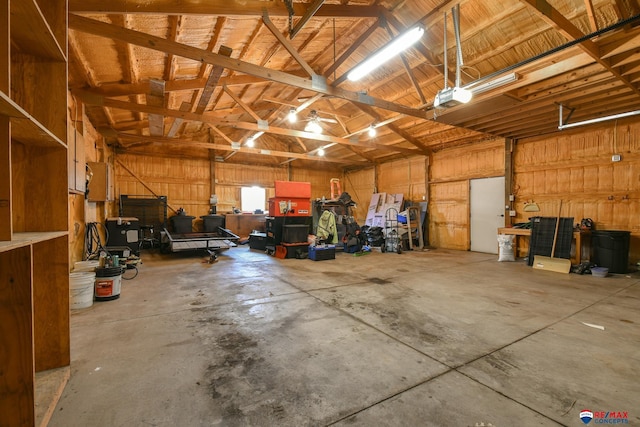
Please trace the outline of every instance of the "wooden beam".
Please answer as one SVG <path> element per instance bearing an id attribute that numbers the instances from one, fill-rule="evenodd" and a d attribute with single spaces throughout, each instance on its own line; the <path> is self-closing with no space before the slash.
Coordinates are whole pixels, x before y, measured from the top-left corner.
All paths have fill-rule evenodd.
<path id="1" fill-rule="evenodd" d="M 582 31 L 573 24 L 568 19 L 545 0 L 519 0 L 538 11 L 542 18 L 544 20 L 552 26 L 570 41 L 576 40 L 584 37 Z M 578 46 L 582 49 L 601 65 L 637 94 L 640 95 L 640 91 L 629 79 L 622 75 L 620 71 L 612 67 L 609 61 L 602 58 L 598 47 L 595 42 L 588 39 L 581 42 Z"/>
<path id="2" fill-rule="evenodd" d="M 290 39 L 293 39 L 297 34 L 306 24 L 314 15 L 323 4 L 325 0 L 315 0 L 314 3 L 308 6 L 304 14 L 291 31 L 290 34 Z"/>
<path id="3" fill-rule="evenodd" d="M 404 67 L 423 105 L 425 105 L 428 103 L 423 92 L 420 87 L 420 85 L 412 71 L 411 66 L 407 59 L 405 54 L 401 52 L 400 56 Z M 385 21 L 385 27 L 392 40 L 395 36 L 387 23 Z"/>
<path id="4" fill-rule="evenodd" d="M 280 43 L 307 73 L 310 77 L 316 75 L 315 71 L 311 68 L 309 64 L 304 60 L 300 54 L 296 49 L 280 32 L 275 26 L 269 18 L 266 9 L 262 17 L 263 22 L 265 25 L 276 38 Z"/>
<path id="5" fill-rule="evenodd" d="M 265 129 L 258 124 L 245 122 L 221 120 L 210 116 L 206 114 L 200 114 L 188 112 L 182 112 L 174 110 L 115 100 L 81 92 L 76 92 L 80 96 L 87 105 L 94 105 L 121 109 L 146 113 L 154 113 L 172 117 L 179 117 L 185 120 L 189 120 L 212 124 L 219 126 L 225 126 L 237 129 L 241 129 L 258 132 L 259 131 L 285 136 L 294 137 L 299 137 L 324 142 L 334 142 L 345 145 L 396 152 L 413 155 L 419 155 L 424 153 L 418 150 L 360 141 L 309 132 L 300 131 L 269 126 Z"/>
<path id="6" fill-rule="evenodd" d="M 420 141 L 393 123 L 389 122 L 386 125 L 390 130 L 421 150 L 420 154 L 425 155 L 429 155 L 430 151 L 428 147 Z M 381 121 L 381 118 L 373 108 L 365 106 L 359 106 L 360 109 L 366 114 L 372 117 L 377 121 Z"/>
<path id="7" fill-rule="evenodd" d="M 328 78 L 354 53 L 361 45 L 365 41 L 379 28 L 380 24 L 379 20 L 378 20 L 356 39 L 346 51 L 342 53 L 338 59 L 322 74 Z"/>
<path id="8" fill-rule="evenodd" d="M 200 0 L 182 0 L 178 2 L 171 0 L 137 1 L 133 6 L 131 0 L 69 0 L 69 11 L 73 13 L 139 14 L 172 15 L 201 15 L 224 16 L 261 16 L 265 8 L 270 16 L 289 17 L 289 12 L 282 1 L 234 0 L 208 0 L 204 2 Z M 375 18 L 379 16 L 382 8 L 378 6 L 351 6 L 329 4 L 321 6 L 314 16 L 325 18 Z M 301 3 L 293 3 L 294 15 L 302 16 L 306 12 L 308 5 Z"/>
<path id="9" fill-rule="evenodd" d="M 150 91 L 146 96 L 147 105 L 158 107 L 164 107 L 165 100 L 164 93 L 164 81 L 162 80 L 151 79 L 149 82 L 150 86 Z M 159 114 L 149 114 L 149 131 L 151 135 L 158 136 L 164 135 L 164 116 Z"/>
<path id="10" fill-rule="evenodd" d="M 426 120 L 431 120 L 426 111 L 397 104 L 363 94 L 332 87 L 317 79 L 310 80 L 287 73 L 269 69 L 239 60 L 233 59 L 197 48 L 136 31 L 105 23 L 92 19 L 69 14 L 69 27 L 75 30 L 117 40 L 125 41 L 129 43 L 168 53 L 172 53 L 201 62 L 205 62 L 231 69 L 235 71 L 260 77 L 287 85 L 338 97 L 362 105 L 367 105 L 416 117 Z"/>
<path id="11" fill-rule="evenodd" d="M 257 122 L 263 119 L 259 116 L 246 104 L 236 95 L 228 88 L 225 86 L 223 86 L 223 90 L 246 112 Z"/>
<path id="12" fill-rule="evenodd" d="M 201 114 L 205 111 L 207 107 L 223 71 L 225 68 L 219 65 L 214 65 L 200 96 L 198 103 L 195 110 L 196 114 Z M 232 52 L 231 48 L 224 46 L 219 47 L 218 54 L 224 57 L 230 58 Z"/>
<path id="13" fill-rule="evenodd" d="M 140 82 L 131 84 L 121 83 L 109 83 L 82 89 L 106 96 L 127 96 L 137 94 L 149 93 L 149 81 L 142 81 Z M 207 78 L 201 78 L 167 81 L 165 83 L 165 92 L 174 92 L 196 90 L 202 89 L 207 82 Z M 265 84 L 270 83 L 269 81 L 259 77 L 244 75 L 236 76 L 224 76 L 219 79 L 218 84 L 229 86 Z"/>
<path id="14" fill-rule="evenodd" d="M 314 156 L 308 154 L 256 148 L 242 147 L 235 149 L 228 145 L 178 139 L 157 137 L 148 137 L 136 135 L 120 134 L 119 138 L 123 141 L 141 141 L 158 144 L 173 144 L 178 147 L 185 147 L 204 148 L 212 150 L 217 150 L 261 155 L 300 159 L 338 163 L 345 164 L 364 163 L 366 162 L 360 161 Z M 132 175 L 138 179 L 133 173 L 129 171 Z M 128 146 L 123 145 L 124 149 Z"/>
<path id="15" fill-rule="evenodd" d="M 595 13 L 592 0 L 584 0 L 585 5 L 592 32 L 598 31 L 598 27 L 595 15 Z"/>
<path id="16" fill-rule="evenodd" d="M 167 134 L 168 137 L 174 137 L 177 133 L 184 120 L 181 118 L 175 118 Z M 182 112 L 186 112 L 191 111 L 192 106 L 191 103 L 187 102 L 182 102 L 179 109 Z"/>

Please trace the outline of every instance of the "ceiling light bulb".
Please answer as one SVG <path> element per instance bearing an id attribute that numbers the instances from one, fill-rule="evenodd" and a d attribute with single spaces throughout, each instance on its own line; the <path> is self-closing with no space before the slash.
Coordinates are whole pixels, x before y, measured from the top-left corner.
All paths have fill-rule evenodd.
<path id="1" fill-rule="evenodd" d="M 297 113 L 295 109 L 296 108 L 291 108 L 289 112 L 287 117 L 289 122 L 292 123 L 298 122 L 297 121 Z"/>
<path id="2" fill-rule="evenodd" d="M 375 137 L 377 133 L 376 128 L 372 125 L 370 125 L 368 131 L 369 138 L 370 137 Z"/>
<path id="3" fill-rule="evenodd" d="M 421 38 L 424 33 L 424 27 L 420 26 L 416 26 L 397 37 L 390 42 L 374 54 L 350 71 L 347 77 L 350 81 L 357 81 L 377 68 L 386 62 L 407 49 Z"/>
<path id="4" fill-rule="evenodd" d="M 317 152 L 318 156 L 324 156 L 325 154 L 325 150 L 322 148 L 320 148 Z"/>
<path id="5" fill-rule="evenodd" d="M 246 142 L 246 146 L 252 148 L 254 147 L 255 143 L 255 142 L 254 138 L 249 138 Z"/>
<path id="6" fill-rule="evenodd" d="M 317 121 L 313 120 L 310 120 L 305 127 L 305 131 L 315 133 L 317 134 L 322 133 L 322 128 Z"/>

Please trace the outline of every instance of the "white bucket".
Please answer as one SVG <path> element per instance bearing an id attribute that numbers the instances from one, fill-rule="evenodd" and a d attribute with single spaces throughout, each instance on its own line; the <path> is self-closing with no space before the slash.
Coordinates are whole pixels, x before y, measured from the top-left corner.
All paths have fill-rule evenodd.
<path id="1" fill-rule="evenodd" d="M 78 261 L 74 263 L 74 272 L 82 271 L 86 271 L 95 272 L 96 268 L 99 267 L 99 261 L 97 260 L 87 260 L 85 261 Z"/>
<path id="2" fill-rule="evenodd" d="M 94 294 L 93 291 L 94 289 L 95 273 L 91 272 L 80 271 L 78 272 L 73 272 L 69 274 L 70 292 L 70 309 L 81 309 L 91 307 L 93 303 Z"/>

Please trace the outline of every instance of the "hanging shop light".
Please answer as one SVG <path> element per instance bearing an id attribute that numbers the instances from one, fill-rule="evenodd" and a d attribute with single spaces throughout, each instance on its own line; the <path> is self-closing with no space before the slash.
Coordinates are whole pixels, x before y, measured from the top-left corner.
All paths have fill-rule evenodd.
<path id="1" fill-rule="evenodd" d="M 357 81 L 388 61 L 407 49 L 414 44 L 421 38 L 425 31 L 423 26 L 419 25 L 410 29 L 397 37 L 383 47 L 375 53 L 367 58 L 348 73 L 347 78 L 351 81 Z"/>

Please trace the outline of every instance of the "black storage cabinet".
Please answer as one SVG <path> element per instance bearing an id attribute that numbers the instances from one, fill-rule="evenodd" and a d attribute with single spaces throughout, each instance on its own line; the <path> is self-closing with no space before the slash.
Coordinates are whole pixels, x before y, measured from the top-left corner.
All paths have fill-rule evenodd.
<path id="1" fill-rule="evenodd" d="M 593 253 L 591 259 L 593 263 L 599 266 L 608 268 L 610 273 L 627 273 L 629 261 L 630 231 L 606 230 L 593 230 L 591 236 Z"/>

